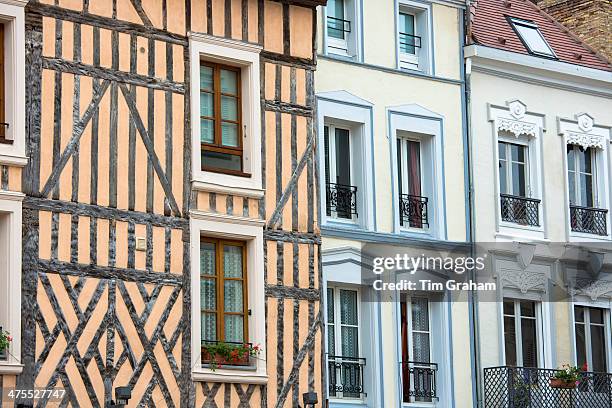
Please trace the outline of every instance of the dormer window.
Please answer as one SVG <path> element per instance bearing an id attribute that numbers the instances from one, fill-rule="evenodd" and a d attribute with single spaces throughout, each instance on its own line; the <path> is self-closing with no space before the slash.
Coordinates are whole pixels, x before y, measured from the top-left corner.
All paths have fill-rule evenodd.
<path id="1" fill-rule="evenodd" d="M 534 22 L 513 18 L 509 18 L 512 26 L 527 49 L 531 54 L 551 58 L 557 58 L 554 52 L 543 36 L 538 27 Z"/>

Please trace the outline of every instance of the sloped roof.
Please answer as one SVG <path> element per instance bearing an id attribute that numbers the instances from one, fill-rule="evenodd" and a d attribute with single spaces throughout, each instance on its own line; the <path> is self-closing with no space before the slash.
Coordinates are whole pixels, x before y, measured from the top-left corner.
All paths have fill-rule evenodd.
<path id="1" fill-rule="evenodd" d="M 531 55 L 508 20 L 508 16 L 531 21 L 537 25 L 540 31 L 556 55 L 558 61 L 612 72 L 612 65 L 602 56 L 598 54 L 563 26 L 528 0 L 475 0 L 470 7 L 470 19 L 468 35 L 468 42 L 480 45 L 522 54 Z"/>

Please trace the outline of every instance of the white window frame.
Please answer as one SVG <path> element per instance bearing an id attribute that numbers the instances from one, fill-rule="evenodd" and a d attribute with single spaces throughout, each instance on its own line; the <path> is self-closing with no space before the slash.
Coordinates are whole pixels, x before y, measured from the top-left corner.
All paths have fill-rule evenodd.
<path id="1" fill-rule="evenodd" d="M 335 183 L 336 177 L 336 146 L 335 130 L 339 128 L 340 129 L 347 130 L 349 135 L 349 143 L 350 167 L 349 171 L 352 185 L 356 185 L 355 174 L 354 151 L 352 138 L 355 136 L 351 126 L 347 126 L 332 119 L 329 119 L 325 122 L 324 127 L 328 127 L 329 149 L 329 175 L 330 183 Z M 360 205 L 360 195 L 364 193 L 360 190 L 362 186 L 357 186 L 357 207 L 358 215 L 352 214 L 351 218 L 347 218 L 337 217 L 332 210 L 332 215 L 326 217 L 333 219 L 335 222 L 348 223 L 358 223 L 359 211 L 362 209 Z M 323 172 L 327 170 L 325 165 Z"/>
<path id="2" fill-rule="evenodd" d="M 260 59 L 259 55 L 262 49 L 260 46 L 229 39 L 220 38 L 198 33 L 190 33 L 191 68 L 191 107 L 192 129 L 192 159 L 193 189 L 198 190 L 239 195 L 256 198 L 263 197 L 261 164 Z M 241 75 L 243 135 L 243 171 L 251 176 L 245 177 L 210 171 L 203 171 L 201 165 L 200 122 L 200 90 L 198 85 L 200 81 L 200 64 L 201 60 L 241 67 Z"/>
<path id="3" fill-rule="evenodd" d="M 508 365 L 506 358 L 505 337 L 505 317 L 507 316 L 504 312 L 503 303 L 511 301 L 514 307 L 513 312 L 513 316 L 515 323 L 515 328 L 516 362 L 518 367 L 524 367 L 522 344 L 522 328 L 521 323 L 522 319 L 535 320 L 536 328 L 536 342 L 537 348 L 538 368 L 544 368 L 544 360 L 543 333 L 542 303 L 535 300 L 524 298 L 504 297 L 501 304 L 502 316 L 501 324 L 502 326 L 502 344 L 504 345 L 503 354 L 504 365 Z M 535 317 L 525 317 L 521 314 L 520 305 L 521 302 L 531 302 L 535 304 Z"/>
<path id="4" fill-rule="evenodd" d="M 612 368 L 612 300 L 609 298 L 599 298 L 595 300 L 585 295 L 576 295 L 572 302 L 568 302 L 570 320 L 570 335 L 572 350 L 572 364 L 577 366 L 577 346 L 575 330 L 575 324 L 576 324 L 574 307 L 576 306 L 596 308 L 604 309 L 604 316 L 606 327 L 605 333 L 606 337 L 607 366 L 609 372 Z"/>
<path id="5" fill-rule="evenodd" d="M 602 326 L 604 327 L 605 338 L 606 366 L 608 373 L 611 370 L 610 363 L 612 352 L 610 348 L 611 326 L 610 320 L 611 316 L 609 308 L 592 305 L 577 304 L 573 304 L 573 325 L 572 329 L 574 334 L 574 360 L 577 364 L 578 351 L 577 349 L 576 324 L 583 324 L 585 328 L 586 357 L 589 370 L 587 371 L 592 371 L 593 364 L 592 357 L 592 344 L 590 328 L 591 324 L 590 319 L 590 313 L 585 313 L 584 322 L 576 323 L 575 307 L 585 308 L 590 311 L 590 309 L 599 309 L 603 311 L 603 315 L 604 322 Z"/>
<path id="6" fill-rule="evenodd" d="M 23 368 L 21 361 L 21 277 L 22 230 L 22 201 L 25 194 L 0 190 L 0 242 L 3 246 L 0 250 L 0 282 L 4 283 L 0 287 L 0 324 L 13 338 L 8 350 L 8 359 L 0 362 L 0 374 L 20 374 Z"/>
<path id="7" fill-rule="evenodd" d="M 402 168 L 400 170 L 402 174 L 402 181 L 401 192 L 409 192 L 407 161 L 406 163 L 407 153 L 407 147 L 405 142 L 408 141 L 419 143 L 419 170 L 420 174 L 421 196 L 424 196 L 423 189 L 427 187 L 424 181 L 425 174 L 423 173 L 426 171 L 424 162 L 428 159 L 424 159 L 424 147 L 428 142 L 418 137 L 410 137 L 396 136 L 396 140 L 401 140 L 402 150 L 401 152 L 402 162 L 397 164 Z M 408 224 L 401 225 L 400 221 L 400 229 L 402 230 L 420 232 L 429 230 L 431 223 L 424 225 L 420 228 L 412 227 Z M 429 196 L 427 212 L 429 218 L 431 218 L 429 212 L 432 208 L 432 202 Z"/>
<path id="8" fill-rule="evenodd" d="M 574 119 L 558 118 L 559 134 L 563 139 L 563 162 L 566 223 L 566 232 L 569 242 L 596 242 L 612 240 L 612 217 L 611 210 L 612 190 L 610 186 L 610 181 L 612 177 L 612 169 L 610 163 L 612 159 L 610 156 L 612 151 L 611 147 L 612 131 L 609 127 L 598 125 L 591 116 L 586 113 L 576 114 Z M 569 195 L 569 181 L 568 162 L 566 148 L 568 144 L 578 144 L 593 147 L 595 151 L 594 187 L 598 208 L 609 210 L 606 215 L 607 235 L 602 236 L 572 231 L 571 226 Z"/>
<path id="9" fill-rule="evenodd" d="M 532 182 L 531 177 L 532 172 L 530 168 L 531 164 L 529 146 L 529 141 L 522 138 L 515 140 L 501 136 L 498 139 L 498 148 L 500 143 L 505 143 L 506 157 L 505 161 L 507 165 L 506 168 L 506 181 L 507 185 L 513 185 L 513 175 L 511 170 L 513 163 L 520 163 L 512 160 L 510 152 L 511 150 L 510 145 L 512 144 L 521 146 L 525 148 L 525 160 L 524 164 L 526 173 L 525 188 L 525 197 L 529 198 L 532 194 L 531 187 Z M 500 195 L 501 193 L 501 181 L 502 175 L 500 171 Z M 519 194 L 511 194 L 517 196 Z M 497 162 L 501 161 L 501 159 Z"/>
<path id="10" fill-rule="evenodd" d="M 327 290 L 332 289 L 334 293 L 334 325 L 335 355 L 343 358 L 341 349 L 342 347 L 342 332 L 341 327 L 343 326 L 356 327 L 358 336 L 358 354 L 357 358 L 363 358 L 361 335 L 361 324 L 359 323 L 361 320 L 361 293 L 360 288 L 333 284 L 326 287 L 326 298 L 327 296 Z M 339 292 L 342 290 L 356 292 L 357 310 L 357 325 L 341 325 L 341 319 L 340 299 Z M 337 401 L 359 401 L 364 399 L 364 395 L 358 398 L 350 397 L 330 397 L 330 400 Z M 326 308 L 326 339 L 329 339 L 329 329 L 327 312 Z M 329 372 L 329 364 L 326 364 L 326 368 Z M 326 356 L 329 356 L 329 350 L 327 350 Z M 362 381 L 366 381 L 362 376 Z M 325 344 L 327 345 L 327 340 Z"/>
<path id="11" fill-rule="evenodd" d="M 599 208 L 599 200 L 600 196 L 598 180 L 599 180 L 598 172 L 598 156 L 596 148 L 591 148 L 591 156 L 592 172 L 590 173 L 592 182 L 593 197 L 593 204 L 591 207 L 595 208 Z M 589 174 L 579 170 L 581 166 L 582 162 L 581 156 L 576 156 L 575 163 L 575 168 L 573 171 L 575 193 L 580 193 L 582 190 L 582 183 L 580 175 Z M 571 146 L 574 151 L 580 151 L 580 146 L 573 144 L 569 144 L 566 146 Z M 589 206 L 584 203 L 580 202 L 573 204 L 578 206 L 589 207 Z M 568 182 L 569 178 L 569 161 L 568 163 Z M 581 194 L 577 194 L 577 198 L 581 198 Z M 572 191 L 569 191 L 569 195 L 571 196 Z M 569 189 L 569 182 L 568 187 Z"/>
<path id="12" fill-rule="evenodd" d="M 25 166 L 27 162 L 25 147 L 25 101 L 25 69 L 15 69 L 25 67 L 25 25 L 24 8 L 27 3 L 27 0 L 0 0 L 0 20 L 5 26 L 5 120 L 9 125 L 5 130 L 6 139 L 12 140 L 12 144 L 0 144 L 0 164 L 20 166 Z"/>
<path id="13" fill-rule="evenodd" d="M 241 217 L 221 216 L 192 210 L 190 224 L 190 240 L 192 319 L 192 343 L 193 379 L 199 381 L 248 383 L 249 384 L 266 384 L 268 379 L 266 365 L 265 313 L 264 266 L 264 256 L 263 221 Z M 226 366 L 213 370 L 203 366 L 201 362 L 200 277 L 200 241 L 202 237 L 222 238 L 245 241 L 247 248 L 247 258 L 246 262 L 247 272 L 248 308 L 250 312 L 248 326 L 248 338 L 250 343 L 263 347 L 262 351 L 255 359 L 255 367 L 234 367 Z"/>
<path id="14" fill-rule="evenodd" d="M 359 143 L 363 148 L 352 148 L 352 166 L 359 161 L 361 168 L 359 172 L 353 167 L 352 177 L 358 189 L 357 196 L 358 217 L 351 220 L 332 217 L 327 217 L 327 203 L 325 194 L 320 194 L 321 226 L 330 226 L 345 227 L 349 225 L 368 230 L 376 230 L 375 218 L 374 169 L 373 158 L 372 104 L 344 91 L 337 92 L 324 92 L 317 95 L 318 146 L 324 146 L 324 126 L 331 123 L 350 129 L 353 140 L 359 137 Z M 322 192 L 326 191 L 325 170 L 325 159 L 323 149 L 319 149 L 318 159 L 319 163 L 319 183 Z"/>
<path id="15" fill-rule="evenodd" d="M 394 228 L 395 233 L 410 234 L 416 236 L 429 236 L 433 238 L 447 239 L 446 211 L 444 193 L 444 162 L 443 158 L 444 118 L 440 115 L 417 105 L 413 104 L 387 108 L 389 128 L 388 138 L 390 143 L 392 183 L 392 205 Z M 400 227 L 399 216 L 399 200 L 397 150 L 397 137 L 402 132 L 418 135 L 421 142 L 421 174 L 422 186 L 431 186 L 428 192 L 428 206 L 429 228 L 408 228 Z M 428 145 L 431 159 L 425 158 L 423 152 L 425 148 L 424 143 Z M 429 164 L 429 168 L 423 167 Z"/>
<path id="16" fill-rule="evenodd" d="M 544 129 L 544 114 L 528 112 L 524 103 L 518 100 L 511 100 L 506 102 L 506 106 L 488 104 L 488 119 L 491 123 L 493 140 L 492 147 L 493 167 L 495 192 L 496 236 L 505 239 L 514 239 L 514 238 L 543 240 L 548 238 L 547 215 L 547 204 L 545 199 L 543 181 L 542 136 Z M 540 226 L 524 225 L 503 221 L 501 215 L 501 201 L 499 158 L 498 145 L 499 141 L 517 144 L 524 144 L 528 146 L 528 185 L 527 197 L 540 200 L 539 211 Z"/>
<path id="17" fill-rule="evenodd" d="M 342 40 L 330 36 L 328 32 L 328 24 L 327 19 L 329 14 L 326 6 L 322 8 L 323 45 L 325 55 L 332 56 L 336 56 L 358 61 L 362 61 L 362 37 L 361 12 L 362 1 L 358 0 L 344 0 L 344 14 L 345 20 L 350 21 L 351 32 L 345 34 L 346 38 Z"/>
<path id="18" fill-rule="evenodd" d="M 408 70 L 417 70 L 427 74 L 432 73 L 433 37 L 433 29 L 431 5 L 416 1 L 406 0 L 399 0 L 395 15 L 397 68 Z M 400 49 L 400 32 L 399 28 L 400 20 L 400 13 L 413 15 L 415 19 L 414 35 L 421 37 L 421 48 L 415 47 L 415 54 L 410 54 L 402 53 Z"/>

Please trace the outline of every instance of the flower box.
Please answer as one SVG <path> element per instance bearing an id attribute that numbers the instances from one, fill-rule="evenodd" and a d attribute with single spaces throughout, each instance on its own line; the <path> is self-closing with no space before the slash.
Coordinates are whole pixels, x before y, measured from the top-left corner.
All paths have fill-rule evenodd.
<path id="1" fill-rule="evenodd" d="M 575 389 L 577 384 L 577 380 L 568 380 L 556 378 L 551 378 L 550 381 L 550 386 L 551 388 L 562 389 Z"/>
<path id="2" fill-rule="evenodd" d="M 258 345 L 254 346 L 249 343 L 221 342 L 219 341 L 207 341 L 202 343 L 201 352 L 201 360 L 203 364 L 208 364 L 213 371 L 217 368 L 221 368 L 224 366 L 248 366 L 252 365 L 251 357 L 257 356 L 261 350 Z"/>
<path id="3" fill-rule="evenodd" d="M 237 356 L 228 358 L 216 352 L 213 357 L 206 349 L 203 349 L 201 358 L 203 362 L 219 367 L 226 366 L 246 366 L 250 365 L 250 356 L 248 352 L 241 355 L 239 352 Z"/>

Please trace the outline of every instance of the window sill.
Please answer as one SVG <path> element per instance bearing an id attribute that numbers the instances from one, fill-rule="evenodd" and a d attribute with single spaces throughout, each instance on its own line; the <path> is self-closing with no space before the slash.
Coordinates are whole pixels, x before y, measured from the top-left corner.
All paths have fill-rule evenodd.
<path id="1" fill-rule="evenodd" d="M 253 198 L 262 198 L 265 194 L 263 189 L 246 185 L 241 186 L 239 181 L 230 185 L 219 183 L 214 183 L 209 181 L 197 180 L 192 180 L 192 188 L 197 191 L 201 191 L 243 196 Z M 228 177 L 243 179 L 243 178 L 236 176 L 231 176 L 223 174 L 219 174 L 219 177 Z"/>
<path id="2" fill-rule="evenodd" d="M 605 236 L 593 234 L 584 233 L 576 232 L 570 230 L 569 238 L 570 242 L 607 242 L 611 241 L 610 235 Z"/>
<path id="3" fill-rule="evenodd" d="M 10 363 L 9 363 L 5 361 L 0 361 L 0 375 L 18 375 L 22 373 L 23 369 L 24 366 L 22 364 Z"/>
<path id="4" fill-rule="evenodd" d="M 0 148 L 0 164 L 5 165 L 11 165 L 21 167 L 25 167 L 28 162 L 28 158 L 24 156 L 13 154 L 9 151 L 8 153 L 3 153 Z M 0 146 L 4 146 L 12 150 L 13 144 L 0 144 Z"/>
<path id="5" fill-rule="evenodd" d="M 267 374 L 263 373 L 257 373 L 251 370 L 246 370 L 244 367 L 228 369 L 218 369 L 215 371 L 203 368 L 192 372 L 192 380 L 199 382 L 226 382 L 248 384 L 267 384 L 268 380 Z"/>

